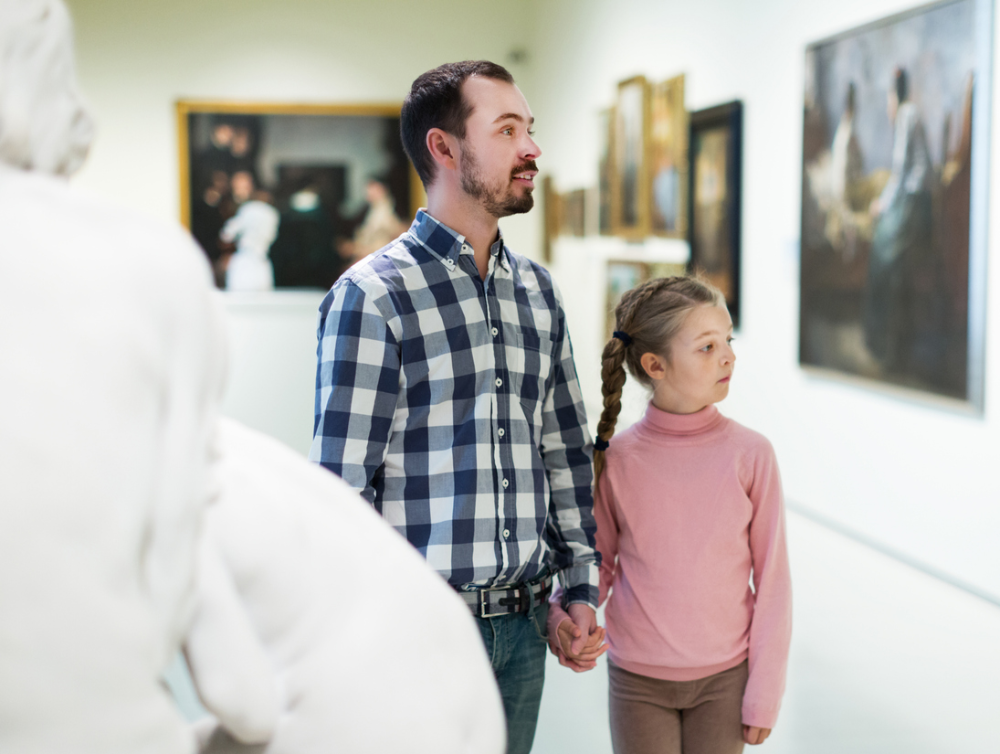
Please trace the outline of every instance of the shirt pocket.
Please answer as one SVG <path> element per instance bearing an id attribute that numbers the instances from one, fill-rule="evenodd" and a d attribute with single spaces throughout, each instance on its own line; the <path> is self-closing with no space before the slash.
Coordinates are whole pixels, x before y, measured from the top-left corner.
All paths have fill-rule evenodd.
<path id="1" fill-rule="evenodd" d="M 525 416 L 528 420 L 537 425 L 540 420 L 552 367 L 554 342 L 548 335 L 534 330 L 522 329 L 516 333 L 516 339 L 518 354 L 514 362 L 517 366 L 514 376 L 514 388 Z"/>

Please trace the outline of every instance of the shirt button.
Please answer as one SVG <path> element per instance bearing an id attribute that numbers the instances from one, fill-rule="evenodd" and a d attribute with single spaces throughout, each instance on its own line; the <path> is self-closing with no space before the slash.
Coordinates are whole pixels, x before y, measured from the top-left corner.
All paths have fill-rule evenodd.
<path id="1" fill-rule="evenodd" d="M 503 532 L 503 536 L 505 539 L 510 537 L 510 533 L 509 529 L 504 529 Z"/>
<path id="2" fill-rule="evenodd" d="M 493 327 L 491 331 L 492 335 L 495 337 L 497 336 L 499 332 L 498 328 L 494 327 Z"/>
<path id="3" fill-rule="evenodd" d="M 463 244 L 462 249 L 463 252 L 470 252 L 472 251 L 470 247 L 466 244 Z"/>
<path id="4" fill-rule="evenodd" d="M 505 489 L 508 488 L 509 484 L 509 482 L 507 479 L 503 479 L 502 484 Z"/>
<path id="5" fill-rule="evenodd" d="M 505 431 L 502 427 L 498 430 L 498 434 L 500 438 L 504 437 L 505 433 Z"/>
<path id="6" fill-rule="evenodd" d="M 502 379 L 498 378 L 495 381 L 495 383 L 497 387 L 501 387 L 503 383 Z"/>

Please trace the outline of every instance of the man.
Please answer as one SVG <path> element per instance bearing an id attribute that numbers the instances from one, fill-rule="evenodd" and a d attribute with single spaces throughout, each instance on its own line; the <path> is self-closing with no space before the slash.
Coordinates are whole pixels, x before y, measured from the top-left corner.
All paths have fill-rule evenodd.
<path id="1" fill-rule="evenodd" d="M 553 573 L 559 572 L 571 617 L 580 631 L 579 646 L 595 632 L 598 567 L 592 513 L 591 443 L 559 293 L 545 269 L 509 251 L 498 229 L 498 218 L 531 210 L 539 149 L 532 138 L 532 111 L 507 70 L 486 61 L 467 61 L 434 68 L 414 81 L 401 115 L 403 144 L 427 191 L 428 204 L 401 238 L 353 267 L 335 285 L 320 308 L 315 435 L 310 457 L 351 483 L 461 593 L 477 617 L 508 714 L 509 752 L 528 752 L 532 746 L 544 675 L 546 600 Z"/>

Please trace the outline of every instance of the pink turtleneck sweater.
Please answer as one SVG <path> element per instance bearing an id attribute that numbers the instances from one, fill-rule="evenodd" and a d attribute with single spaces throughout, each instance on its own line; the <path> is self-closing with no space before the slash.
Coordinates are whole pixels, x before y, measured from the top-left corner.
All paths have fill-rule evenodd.
<path id="1" fill-rule="evenodd" d="M 600 601 L 608 600 L 605 617 L 610 656 L 616 665 L 636 674 L 673 681 L 696 680 L 733 668 L 749 657 L 749 676 L 742 708 L 743 724 L 765 728 L 774 728 L 784 688 L 791 629 L 791 592 L 780 481 L 774 451 L 765 437 L 721 415 L 714 405 L 690 415 L 669 414 L 650 404 L 643 419 L 611 440 L 605 470 L 595 491 L 596 545 L 601 554 Z"/>

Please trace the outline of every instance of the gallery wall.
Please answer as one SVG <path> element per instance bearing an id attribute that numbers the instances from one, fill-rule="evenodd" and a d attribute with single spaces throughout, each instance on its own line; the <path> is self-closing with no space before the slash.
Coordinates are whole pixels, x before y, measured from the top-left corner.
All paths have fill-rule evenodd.
<path id="1" fill-rule="evenodd" d="M 1000 478 L 994 471 L 1000 457 L 1000 361 L 1000 306 L 989 309 L 987 327 L 986 413 L 980 417 L 909 396 L 805 373 L 798 365 L 798 254 L 804 53 L 806 44 L 913 6 L 893 0 L 848 0 L 835 4 L 772 0 L 750 3 L 717 0 L 693 3 L 640 0 L 625 4 L 591 0 L 549 0 L 539 4 L 535 24 L 542 42 L 534 46 L 535 89 L 532 104 L 538 119 L 538 139 L 547 153 L 541 162 L 562 190 L 597 185 L 598 112 L 614 102 L 617 82 L 639 73 L 655 81 L 685 73 L 688 108 L 694 110 L 735 99 L 744 101 L 742 329 L 736 334 L 737 372 L 724 412 L 768 435 L 777 449 L 789 503 L 955 581 L 1000 600 Z M 609 256 L 644 259 L 664 244 L 628 244 L 609 238 L 563 239 L 557 242 L 552 266 L 566 296 L 576 353 L 592 416 L 600 409 L 599 369 L 604 267 Z M 1000 217 L 999 169 L 995 156 L 991 163 L 990 216 Z M 626 406 L 625 422 L 636 419 L 645 399 L 634 390 Z M 1000 296 L 1000 263 L 989 269 L 989 298 Z M 996 248 L 1000 230 L 995 222 L 990 231 L 990 248 Z M 992 126 L 992 140 L 999 144 L 1000 126 Z M 976 159 L 988 159 L 981 148 Z"/>
<path id="2" fill-rule="evenodd" d="M 518 0 L 499 6 L 455 0 L 430 0 L 417 5 L 407 0 L 360 2 L 320 0 L 163 1 L 101 0 L 67 0 L 75 24 L 80 83 L 98 124 L 97 138 L 85 167 L 73 180 L 78 187 L 160 220 L 179 221 L 179 168 L 174 103 L 179 99 L 322 104 L 401 103 L 416 75 L 446 61 L 488 57 L 506 65 L 528 91 L 528 69 L 519 61 L 527 42 L 524 22 L 530 1 Z M 281 291 L 268 297 L 226 296 L 230 317 L 230 370 L 225 412 L 306 453 L 312 434 L 316 312 L 322 294 Z M 533 255 L 538 243 L 533 218 L 525 217 L 505 224 L 505 233 L 519 249 Z"/>
<path id="3" fill-rule="evenodd" d="M 407 0 L 246 2 L 68 0 L 77 28 L 81 83 L 99 122 L 98 141 L 76 185 L 163 220 L 176 221 L 178 213 L 178 165 L 173 104 L 179 98 L 342 103 L 401 101 L 415 75 L 446 60 L 489 57 L 510 66 L 537 116 L 537 139 L 544 153 L 538 163 L 563 190 L 596 185 L 597 112 L 613 102 L 618 81 L 641 72 L 654 81 L 685 72 L 688 107 L 696 109 L 739 98 L 745 102 L 743 225 L 743 327 L 737 335 L 738 372 L 724 411 L 771 437 L 779 455 L 789 502 L 944 575 L 1000 599 L 1000 476 L 990 472 L 1000 457 L 1000 419 L 995 408 L 1000 391 L 1000 306 L 988 311 L 986 415 L 973 416 L 925 402 L 805 373 L 797 364 L 798 276 L 803 59 L 807 43 L 910 7 L 907 2 L 846 0 L 840 3 L 633 0 L 627 4 L 598 0 L 523 0 L 501 5 L 440 0 L 415 5 Z M 268 300 L 228 297 L 232 323 L 228 412 L 305 452 L 311 435 L 315 308 L 320 295 L 281 293 Z M 603 328 L 604 270 L 608 258 L 683 261 L 685 243 L 667 240 L 637 244 L 595 237 L 557 241 L 552 269 L 562 288 L 592 423 L 600 409 L 599 360 Z M 517 251 L 538 255 L 541 212 L 503 221 L 504 234 Z M 632 390 L 623 421 L 637 417 L 645 396 Z M 988 271 L 991 298 L 1000 294 L 1000 264 Z M 1000 194 L 993 192 L 989 214 L 1000 217 Z M 993 158 L 990 181 L 995 185 L 1000 168 Z M 991 247 L 997 245 L 999 229 L 990 227 Z"/>

